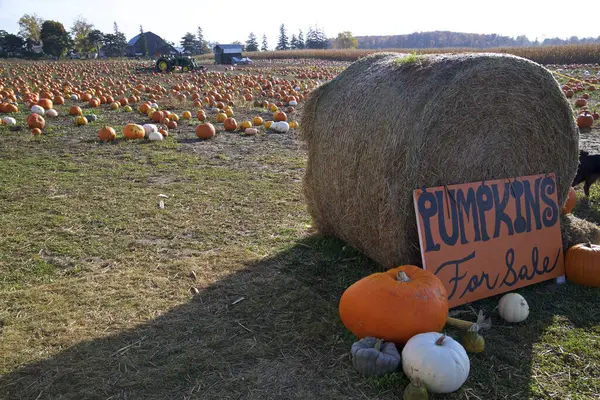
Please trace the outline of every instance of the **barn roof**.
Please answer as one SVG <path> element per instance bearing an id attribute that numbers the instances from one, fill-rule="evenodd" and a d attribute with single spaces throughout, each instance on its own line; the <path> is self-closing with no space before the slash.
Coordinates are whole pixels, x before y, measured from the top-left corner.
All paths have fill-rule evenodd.
<path id="1" fill-rule="evenodd" d="M 238 44 L 218 44 L 213 48 L 216 52 L 217 48 L 221 49 L 223 53 L 241 53 L 242 51 L 243 46 Z"/>

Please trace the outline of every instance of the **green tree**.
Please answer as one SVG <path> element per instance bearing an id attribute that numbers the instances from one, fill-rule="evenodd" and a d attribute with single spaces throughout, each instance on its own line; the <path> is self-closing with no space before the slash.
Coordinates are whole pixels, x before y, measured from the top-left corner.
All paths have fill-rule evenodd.
<path id="1" fill-rule="evenodd" d="M 209 44 L 204 38 L 203 32 L 201 27 L 197 27 L 197 38 L 199 46 L 199 53 L 202 54 L 207 54 L 211 52 L 212 51 L 210 46 L 209 45 Z"/>
<path id="2" fill-rule="evenodd" d="M 183 51 L 187 53 L 194 54 L 198 54 L 200 51 L 200 49 L 198 41 L 194 35 L 193 33 L 187 32 L 182 38 L 180 43 L 183 48 Z"/>
<path id="3" fill-rule="evenodd" d="M 103 43 L 104 39 L 104 35 L 100 30 L 94 29 L 88 33 L 87 40 L 87 41 L 90 45 L 94 46 L 99 57 L 99 55 L 101 46 Z"/>
<path id="4" fill-rule="evenodd" d="M 263 34 L 262 40 L 261 51 L 268 51 L 268 43 L 267 39 L 266 34 Z"/>
<path id="5" fill-rule="evenodd" d="M 297 39 L 297 43 L 296 47 L 299 49 L 304 49 L 305 47 L 305 42 L 302 30 L 299 30 L 299 33 Z"/>
<path id="6" fill-rule="evenodd" d="M 251 52 L 259 51 L 257 39 L 256 35 L 252 32 L 251 32 L 247 41 L 246 42 L 246 51 Z"/>
<path id="7" fill-rule="evenodd" d="M 350 31 L 346 31 L 338 34 L 338 35 L 335 41 L 334 47 L 338 49 L 353 49 L 357 48 L 358 44 L 357 40 Z"/>
<path id="8" fill-rule="evenodd" d="M 280 30 L 279 36 L 278 43 L 276 47 L 276 50 L 285 50 L 289 49 L 289 45 L 288 38 L 286 32 L 285 26 L 283 23 L 280 27 L 279 32 Z"/>
<path id="9" fill-rule="evenodd" d="M 119 57 L 125 55 L 125 50 L 127 46 L 127 41 L 125 35 L 120 31 L 116 22 L 113 23 L 114 34 L 108 34 L 108 33 L 104 35 L 104 44 L 103 48 L 106 55 L 110 57 Z"/>
<path id="10" fill-rule="evenodd" d="M 318 27 L 313 30 L 310 26 L 307 33 L 307 35 L 305 44 L 305 48 L 312 49 L 325 49 L 328 47 L 328 43 L 327 38 L 323 30 L 319 29 Z"/>
<path id="11" fill-rule="evenodd" d="M 25 42 L 22 37 L 12 34 L 8 34 L 5 30 L 0 30 L 0 54 L 7 56 L 14 56 L 21 55 Z"/>
<path id="12" fill-rule="evenodd" d="M 43 19 L 38 16 L 34 13 L 35 14 L 25 14 L 19 19 L 18 23 L 20 28 L 18 34 L 25 39 L 30 39 L 34 43 L 40 43 L 41 39 L 41 27 L 43 23 Z"/>
<path id="13" fill-rule="evenodd" d="M 89 52 L 93 49 L 93 45 L 87 40 L 89 33 L 93 30 L 93 25 L 87 21 L 84 17 L 80 15 L 75 20 L 71 28 L 71 33 L 73 37 L 75 45 L 75 50 L 79 53 L 85 53 Z"/>
<path id="14" fill-rule="evenodd" d="M 144 31 L 142 25 L 140 25 L 140 31 L 139 44 L 142 55 L 142 56 L 146 57 L 148 54 L 148 46 Z"/>
<path id="15" fill-rule="evenodd" d="M 290 41 L 290 48 L 293 49 L 297 49 L 298 47 L 298 41 L 295 34 L 292 34 Z"/>
<path id="16" fill-rule="evenodd" d="M 69 48 L 73 45 L 73 41 L 68 33 L 65 29 L 62 23 L 56 21 L 48 20 L 42 24 L 40 35 L 43 45 L 43 51 L 47 54 L 59 58 L 64 55 Z"/>

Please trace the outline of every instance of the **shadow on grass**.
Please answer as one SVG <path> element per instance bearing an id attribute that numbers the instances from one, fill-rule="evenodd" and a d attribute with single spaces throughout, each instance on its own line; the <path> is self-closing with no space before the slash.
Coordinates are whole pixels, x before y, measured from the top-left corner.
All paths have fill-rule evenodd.
<path id="1" fill-rule="evenodd" d="M 269 398 L 290 399 L 397 399 L 407 381 L 400 374 L 377 379 L 364 379 L 354 372 L 346 354 L 355 338 L 345 330 L 338 317 L 337 304 L 342 291 L 353 282 L 380 268 L 357 252 L 334 239 L 311 237 L 300 241 L 284 252 L 252 265 L 202 290 L 189 301 L 150 321 L 116 335 L 77 344 L 48 359 L 33 363 L 0 378 L 0 397 L 8 399 L 255 399 Z M 547 283 L 521 290 L 530 303 L 531 317 L 520 325 L 507 325 L 494 316 L 495 327 L 486 336 L 487 346 L 484 353 L 471 356 L 471 376 L 460 391 L 444 398 L 507 398 L 550 397 L 534 380 L 532 374 L 551 385 L 551 381 L 532 367 L 534 354 L 540 350 L 537 344 L 558 315 L 566 315 L 565 324 L 575 327 L 589 327 L 600 323 L 599 314 L 589 306 L 599 293 L 568 285 L 554 286 Z M 497 304 L 498 297 L 471 304 L 475 308 L 491 312 Z M 549 347 L 543 344 L 541 350 L 553 352 L 551 341 Z M 391 317 L 403 318 L 400 309 Z"/>

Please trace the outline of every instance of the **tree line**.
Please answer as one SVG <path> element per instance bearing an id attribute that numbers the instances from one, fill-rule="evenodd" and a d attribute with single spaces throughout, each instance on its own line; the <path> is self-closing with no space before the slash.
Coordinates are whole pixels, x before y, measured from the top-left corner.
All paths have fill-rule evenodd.
<path id="1" fill-rule="evenodd" d="M 412 48 L 416 49 L 453 47 L 456 48 L 483 48 L 506 47 L 520 47 L 554 45 L 581 44 L 600 43 L 600 35 L 596 38 L 580 38 L 573 36 L 568 39 L 552 38 L 546 38 L 540 42 L 537 38 L 531 42 L 525 35 L 517 36 L 516 38 L 494 34 L 478 34 L 443 31 L 435 31 L 431 32 L 420 32 L 402 35 L 382 36 L 356 36 L 358 49 L 377 49 L 396 48 L 407 49 Z"/>

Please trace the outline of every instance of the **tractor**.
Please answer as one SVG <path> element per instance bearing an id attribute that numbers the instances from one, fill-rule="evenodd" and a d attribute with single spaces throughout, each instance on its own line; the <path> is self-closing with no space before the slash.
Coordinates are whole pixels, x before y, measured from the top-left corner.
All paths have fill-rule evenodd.
<path id="1" fill-rule="evenodd" d="M 195 69 L 205 69 L 196 62 L 196 60 L 188 56 L 177 55 L 175 56 L 164 56 L 159 58 L 156 63 L 156 70 L 159 72 L 169 72 L 173 71 L 177 67 L 181 67 L 181 72 L 187 72 L 191 71 Z"/>

